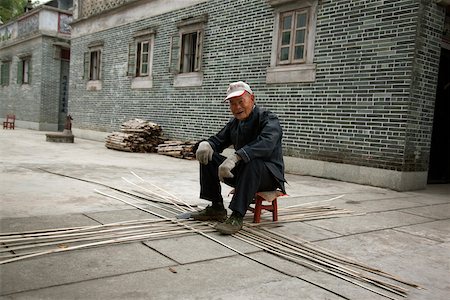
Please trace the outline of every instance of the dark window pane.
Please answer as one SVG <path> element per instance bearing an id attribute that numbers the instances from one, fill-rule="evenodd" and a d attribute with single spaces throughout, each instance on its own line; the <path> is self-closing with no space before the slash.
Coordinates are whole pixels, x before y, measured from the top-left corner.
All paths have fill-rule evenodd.
<path id="1" fill-rule="evenodd" d="M 303 59 L 304 53 L 304 46 L 296 46 L 295 49 L 294 55 L 294 59 Z"/>
<path id="2" fill-rule="evenodd" d="M 280 61 L 285 61 L 289 59 L 289 47 L 283 47 L 285 48 L 281 48 L 280 55 Z"/>
<path id="3" fill-rule="evenodd" d="M 307 14 L 305 13 L 301 13 L 303 14 L 298 14 L 297 17 L 297 28 L 305 27 L 306 25 Z"/>
<path id="4" fill-rule="evenodd" d="M 290 16 L 285 16 L 283 19 L 283 25 L 282 29 L 291 29 L 292 17 L 293 16 L 288 15 Z"/>
<path id="5" fill-rule="evenodd" d="M 295 43 L 297 44 L 304 43 L 305 39 L 305 30 L 303 29 L 301 30 L 297 30 L 296 32 L 296 36 Z"/>
<path id="6" fill-rule="evenodd" d="M 283 32 L 282 35 L 282 40 L 281 45 L 288 45 L 290 44 L 290 40 L 291 32 Z"/>

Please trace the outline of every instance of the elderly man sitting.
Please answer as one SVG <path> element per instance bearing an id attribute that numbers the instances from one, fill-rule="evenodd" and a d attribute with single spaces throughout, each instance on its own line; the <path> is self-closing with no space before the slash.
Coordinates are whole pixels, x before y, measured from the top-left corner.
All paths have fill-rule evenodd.
<path id="1" fill-rule="evenodd" d="M 240 230 L 243 225 L 243 218 L 256 192 L 272 190 L 279 188 L 284 194 L 284 165 L 282 153 L 282 129 L 277 116 L 273 113 L 255 105 L 255 96 L 249 85 L 241 81 L 229 84 L 225 101 L 228 101 L 233 118 L 215 135 L 200 143 L 196 152 L 196 157 L 200 164 L 200 198 L 211 201 L 211 205 L 200 211 L 192 214 L 193 219 L 204 221 L 212 220 L 224 222 L 216 224 L 216 229 L 223 234 L 232 234 Z M 224 207 L 220 181 L 236 189 L 229 206 L 232 211 L 231 216 L 227 219 L 227 211 Z M 219 153 L 233 144 L 235 150 L 234 154 L 227 158 Z"/>

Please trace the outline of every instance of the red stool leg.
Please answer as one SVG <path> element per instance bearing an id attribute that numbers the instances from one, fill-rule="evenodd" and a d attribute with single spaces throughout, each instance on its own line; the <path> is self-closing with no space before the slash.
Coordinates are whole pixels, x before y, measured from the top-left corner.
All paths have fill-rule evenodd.
<path id="1" fill-rule="evenodd" d="M 276 199 L 272 201 L 272 214 L 273 220 L 274 222 L 278 220 L 278 214 L 277 203 L 277 199 Z"/>
<path id="2" fill-rule="evenodd" d="M 262 201 L 263 199 L 261 197 L 257 196 L 255 198 L 255 205 L 254 214 L 253 223 L 260 223 L 261 217 Z"/>

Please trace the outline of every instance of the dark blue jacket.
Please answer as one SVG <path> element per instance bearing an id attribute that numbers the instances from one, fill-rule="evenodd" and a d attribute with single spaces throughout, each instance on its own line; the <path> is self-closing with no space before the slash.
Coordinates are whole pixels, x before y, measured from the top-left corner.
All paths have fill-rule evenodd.
<path id="1" fill-rule="evenodd" d="M 215 135 L 209 138 L 208 141 L 214 150 L 220 153 L 229 146 L 233 145 L 236 152 L 242 159 L 246 163 L 254 159 L 262 159 L 267 167 L 279 183 L 282 190 L 285 194 L 284 181 L 285 183 L 284 172 L 284 165 L 282 149 L 282 129 L 278 117 L 273 113 L 257 106 L 255 106 L 252 112 L 247 119 L 240 121 L 233 118 Z"/>

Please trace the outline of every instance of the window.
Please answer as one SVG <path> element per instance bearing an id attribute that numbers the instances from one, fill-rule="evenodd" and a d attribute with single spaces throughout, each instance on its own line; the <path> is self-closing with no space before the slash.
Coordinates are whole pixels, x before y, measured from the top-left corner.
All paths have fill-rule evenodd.
<path id="1" fill-rule="evenodd" d="M 138 77 L 148 76 L 149 72 L 149 41 L 141 41 L 143 42 L 138 42 L 137 47 L 137 68 L 136 73 Z"/>
<path id="2" fill-rule="evenodd" d="M 89 68 L 89 80 L 99 80 L 101 79 L 101 75 L 100 71 L 101 67 L 101 50 L 92 50 L 94 51 L 90 51 Z"/>
<path id="3" fill-rule="evenodd" d="M 70 61 L 70 49 L 62 48 L 61 47 L 60 59 L 62 60 L 66 60 Z"/>
<path id="4" fill-rule="evenodd" d="M 274 8 L 275 15 L 271 59 L 271 64 L 267 71 L 266 83 L 301 82 L 314 82 L 316 67 L 313 62 L 317 12 L 317 0 L 302 0 L 298 1 L 286 0 L 268 0 Z"/>
<path id="5" fill-rule="evenodd" d="M 202 33 L 199 29 L 198 31 L 186 33 L 182 34 L 181 54 L 180 65 L 180 72 L 183 73 L 193 72 L 200 71 L 201 61 L 201 35 Z"/>
<path id="6" fill-rule="evenodd" d="M 279 35 L 279 42 L 277 51 L 278 53 L 278 64 L 288 64 L 301 63 L 305 62 L 305 48 L 307 32 L 307 27 L 306 27 L 308 16 L 308 10 L 301 10 L 299 11 L 293 11 L 280 14 L 280 21 L 281 25 Z"/>
<path id="7" fill-rule="evenodd" d="M 30 84 L 31 82 L 31 57 L 23 57 L 21 58 L 20 58 L 18 63 L 17 82 L 19 84 Z"/>
<path id="8" fill-rule="evenodd" d="M 84 53 L 84 68 L 83 77 L 87 82 L 87 90 L 91 90 L 93 91 L 97 90 L 101 90 L 102 86 L 102 58 L 103 42 L 97 41 L 98 42 L 93 42 L 88 45 L 89 50 Z"/>
<path id="9" fill-rule="evenodd" d="M 154 37 L 155 31 L 152 29 L 145 29 L 135 33 L 132 40 L 129 44 L 128 59 L 128 70 L 127 75 L 132 77 L 131 82 L 131 89 L 139 89 L 152 88 L 152 69 L 153 59 Z"/>
<path id="10" fill-rule="evenodd" d="M 207 21 L 207 15 L 201 15 L 203 16 L 194 17 L 182 20 L 177 25 L 179 32 L 172 37 L 169 59 L 170 71 L 175 74 L 174 81 L 174 86 L 178 87 L 193 86 L 201 86 L 203 81 L 202 64 L 203 39 L 204 37 L 204 28 Z"/>
<path id="11" fill-rule="evenodd" d="M 10 70 L 10 61 L 3 61 L 1 65 L 0 82 L 1 86 L 8 86 L 9 84 L 10 76 L 9 78 Z"/>

